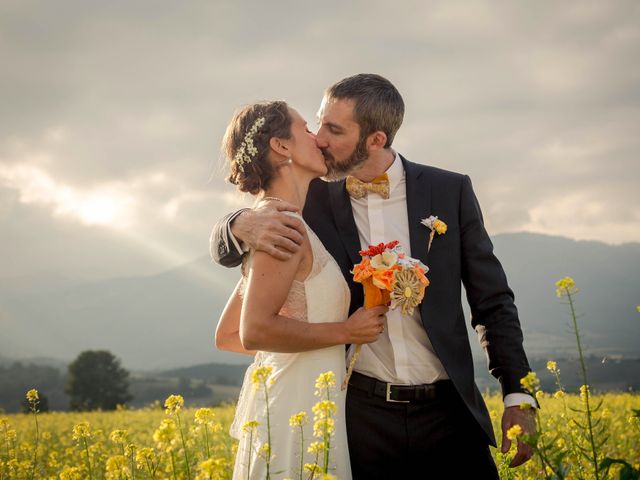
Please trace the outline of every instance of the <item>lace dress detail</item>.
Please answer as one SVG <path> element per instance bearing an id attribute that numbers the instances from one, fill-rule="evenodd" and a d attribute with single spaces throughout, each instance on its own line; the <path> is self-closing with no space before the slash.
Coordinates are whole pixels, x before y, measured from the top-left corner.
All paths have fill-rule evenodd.
<path id="1" fill-rule="evenodd" d="M 305 282 L 309 281 L 318 275 L 329 261 L 336 262 L 324 247 L 319 239 L 310 227 L 303 220 L 307 233 L 313 254 L 313 260 L 311 270 L 304 281 L 294 280 L 292 284 L 288 295 L 279 313 L 280 315 L 302 321 L 308 321 L 305 288 Z M 243 258 L 241 283 L 238 293 L 242 298 L 246 290 L 248 274 L 250 268 L 254 250 L 250 250 Z M 287 213 L 302 219 L 300 215 L 288 211 Z"/>
<path id="2" fill-rule="evenodd" d="M 272 379 L 274 384 L 269 388 L 269 414 L 271 429 L 272 450 L 275 454 L 271 469 L 279 473 L 276 478 L 297 478 L 301 454 L 304 458 L 304 463 L 315 463 L 314 455 L 305 451 L 310 441 L 314 441 L 312 421 L 305 426 L 305 446 L 301 452 L 299 437 L 289 426 L 289 416 L 305 410 L 309 418 L 313 416 L 312 407 L 319 399 L 314 395 L 316 378 L 319 374 L 331 370 L 336 374 L 337 389 L 332 394 L 338 409 L 335 418 L 335 433 L 331 443 L 330 472 L 342 480 L 350 480 L 351 476 L 346 435 L 345 410 L 345 393 L 339 389 L 346 369 L 344 345 L 297 353 L 257 352 L 253 363 L 247 368 L 230 431 L 231 435 L 239 440 L 233 479 L 245 479 L 250 469 L 250 479 L 265 479 L 265 461 L 254 454 L 266 439 L 265 398 L 264 393 L 255 389 L 251 381 L 251 375 L 259 365 L 269 365 L 273 367 Z M 326 250 L 316 234 L 305 224 L 313 255 L 311 271 L 304 281 L 294 281 L 286 300 L 280 311 L 281 315 L 311 323 L 344 321 L 348 315 L 350 298 L 349 289 L 336 262 Z M 260 425 L 251 445 L 248 437 L 242 430 L 243 424 L 256 419 Z M 246 280 L 252 256 L 250 251 L 243 266 L 243 279 L 238 292 L 243 295 L 246 288 Z M 248 463 L 251 451 L 254 455 Z"/>

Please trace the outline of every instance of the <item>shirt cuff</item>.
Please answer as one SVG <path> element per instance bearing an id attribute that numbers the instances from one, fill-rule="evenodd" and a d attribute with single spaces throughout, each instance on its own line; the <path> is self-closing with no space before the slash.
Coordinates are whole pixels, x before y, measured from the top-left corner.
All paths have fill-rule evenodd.
<path id="1" fill-rule="evenodd" d="M 231 224 L 235 218 L 247 209 L 240 209 L 236 214 L 229 218 L 227 225 L 227 229 L 228 237 L 230 238 L 233 245 L 236 249 L 237 253 L 241 256 L 249 250 L 249 248 L 243 242 L 239 242 L 236 238 L 232 233 L 231 228 Z"/>
<path id="2" fill-rule="evenodd" d="M 535 399 L 531 395 L 523 393 L 509 393 L 504 398 L 504 407 L 506 408 L 514 406 L 518 406 L 524 403 L 529 404 L 533 408 L 537 408 L 537 403 Z"/>

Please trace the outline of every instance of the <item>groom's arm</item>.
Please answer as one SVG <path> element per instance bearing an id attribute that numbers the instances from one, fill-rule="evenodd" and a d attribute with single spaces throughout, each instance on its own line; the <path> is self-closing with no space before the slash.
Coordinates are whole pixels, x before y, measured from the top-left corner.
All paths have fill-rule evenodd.
<path id="1" fill-rule="evenodd" d="M 234 267 L 240 265 L 242 256 L 249 248 L 265 252 L 277 259 L 287 261 L 300 248 L 305 234 L 305 227 L 300 219 L 284 212 L 298 212 L 298 207 L 283 201 L 270 200 L 262 202 L 254 209 L 240 209 L 225 216 L 214 225 L 210 238 L 210 253 L 215 262 L 226 267 Z"/>
<path id="2" fill-rule="evenodd" d="M 230 268 L 240 265 L 243 253 L 242 247 L 234 236 L 231 229 L 232 222 L 246 209 L 240 209 L 225 216 L 214 225 L 210 238 L 210 253 L 213 260 L 220 265 Z"/>
<path id="3" fill-rule="evenodd" d="M 476 328 L 481 338 L 481 343 L 487 354 L 491 374 L 499 380 L 502 387 L 505 407 L 501 423 L 502 431 L 501 453 L 506 453 L 511 445 L 507 432 L 510 427 L 516 424 L 520 425 L 524 434 L 532 435 L 536 432 L 535 419 L 532 410 L 522 410 L 519 405 L 524 402 L 537 407 L 537 401 L 522 388 L 520 381 L 530 370 L 523 346 L 523 338 L 513 293 L 508 285 L 505 272 L 493 252 L 493 246 L 484 227 L 481 210 L 473 190 L 469 176 L 463 177 L 460 199 L 460 226 L 462 262 L 462 276 L 472 316 L 472 326 Z M 509 465 L 515 467 L 529 460 L 533 454 L 532 447 L 519 438 L 517 442 L 517 451 Z"/>
<path id="4" fill-rule="evenodd" d="M 523 347 L 523 337 L 513 293 L 508 285 L 505 272 L 493 252 L 493 245 L 484 227 L 481 210 L 473 190 L 469 177 L 465 176 L 462 183 L 460 202 L 461 252 L 462 256 L 462 278 L 471 310 L 472 326 L 478 330 L 489 361 L 489 372 L 500 381 L 503 394 L 518 402 L 526 397 L 509 395 L 527 393 L 520 384 L 520 379 L 528 373 L 530 369 Z"/>

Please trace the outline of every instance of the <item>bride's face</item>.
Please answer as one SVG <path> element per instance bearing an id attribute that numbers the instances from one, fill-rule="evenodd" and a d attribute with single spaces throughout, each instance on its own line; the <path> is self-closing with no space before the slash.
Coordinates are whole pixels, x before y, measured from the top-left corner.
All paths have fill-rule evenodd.
<path id="1" fill-rule="evenodd" d="M 289 108 L 289 112 L 292 118 L 291 135 L 292 133 L 291 152 L 292 163 L 319 176 L 327 175 L 327 166 L 323 155 L 316 143 L 316 135 L 308 129 L 307 123 L 304 119 L 295 109 Z"/>

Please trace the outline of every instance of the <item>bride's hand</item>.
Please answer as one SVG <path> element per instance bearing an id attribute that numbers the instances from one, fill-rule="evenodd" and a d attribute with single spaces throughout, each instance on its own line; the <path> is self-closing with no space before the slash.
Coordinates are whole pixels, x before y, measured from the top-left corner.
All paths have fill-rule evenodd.
<path id="1" fill-rule="evenodd" d="M 362 307 L 357 310 L 345 321 L 345 325 L 347 333 L 347 344 L 365 344 L 375 342 L 380 334 L 384 331 L 386 319 L 386 314 L 388 310 L 388 306 L 378 306 L 366 309 Z"/>
<path id="2" fill-rule="evenodd" d="M 283 201 L 268 200 L 260 202 L 254 209 L 245 210 L 232 221 L 231 232 L 238 240 L 246 244 L 253 249 L 262 251 L 280 260 L 286 261 L 299 249 L 304 239 L 305 229 L 301 220 L 283 212 L 298 212 L 298 207 Z"/>

